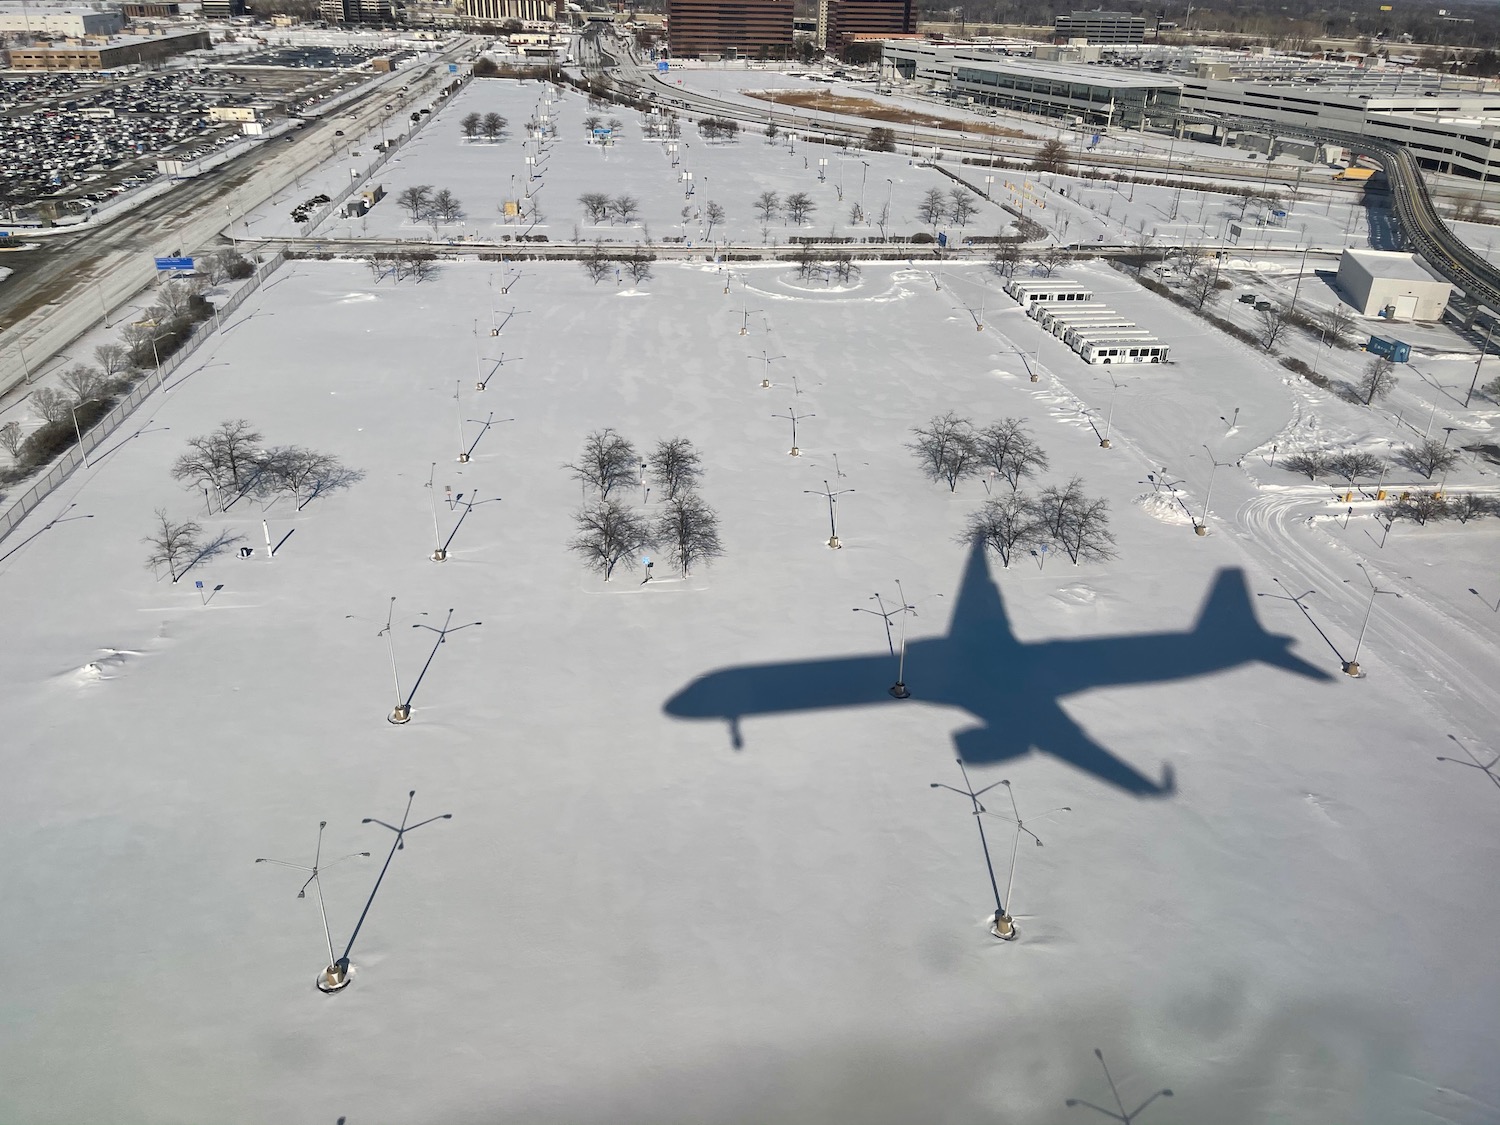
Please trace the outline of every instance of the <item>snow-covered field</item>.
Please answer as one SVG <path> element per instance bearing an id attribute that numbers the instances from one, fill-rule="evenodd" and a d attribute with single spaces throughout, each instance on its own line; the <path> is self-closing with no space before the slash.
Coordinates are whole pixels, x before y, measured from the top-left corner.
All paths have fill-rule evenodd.
<path id="1" fill-rule="evenodd" d="M 1103 267 L 1075 274 L 1174 345 L 1174 365 L 1105 372 L 1039 335 L 978 267 L 869 266 L 851 288 L 807 288 L 786 267 L 662 264 L 640 289 L 591 284 L 576 265 L 445 263 L 433 282 L 377 282 L 355 262 L 289 264 L 113 443 L 0 547 L 0 673 L 8 686 L 0 812 L 7 952 L 0 964 L 0 1119 L 21 1121 L 286 1122 L 1089 1122 L 1114 1101 L 1093 1050 L 1101 1048 L 1128 1110 L 1164 1086 L 1142 1122 L 1494 1121 L 1500 1097 L 1493 1061 L 1500 987 L 1492 968 L 1499 794 L 1449 736 L 1487 761 L 1499 704 L 1497 522 L 1392 531 L 1383 550 L 1366 506 L 1340 528 L 1330 489 L 1269 466 L 1272 445 L 1401 433 L 1391 415 L 1344 404 Z M 1110 504 L 1119 558 L 1076 568 L 1055 557 L 985 570 L 955 538 L 985 484 L 929 485 L 905 447 L 911 427 L 945 411 L 1028 418 L 1059 484 L 1075 473 Z M 644 446 L 680 433 L 701 447 L 728 554 L 685 582 L 629 571 L 604 584 L 566 551 L 579 487 L 562 466 L 604 425 Z M 244 501 L 216 516 L 167 472 L 189 437 L 243 416 L 266 440 L 331 451 L 365 476 L 299 511 Z M 967 800 L 929 784 L 960 785 L 957 744 L 978 787 L 1006 780 L 1043 849 L 1021 836 L 1011 905 L 1022 935 L 1003 945 L 985 931 L 993 901 Z M 391 862 L 353 948 L 354 984 L 332 998 L 312 986 L 327 957 L 315 899 L 295 897 L 303 876 L 255 858 L 311 863 L 320 819 L 327 858 L 369 850 L 323 876 L 335 943 L 347 941 L 381 871 L 397 823 L 414 788 L 413 821 L 435 816 Z M 254 557 L 220 556 L 172 586 L 140 565 L 156 507 L 243 538 Z M 896 671 L 870 595 L 895 596 L 897 578 L 914 605 L 905 703 L 884 694 Z M 1340 675 L 1371 599 L 1358 562 L 1396 597 L 1376 597 L 1357 680 Z M 396 728 L 384 627 L 392 596 L 395 655 L 414 718 Z M 1011 866 L 1013 825 L 985 817 L 1003 892 Z M 1494 487 L 1493 469 L 1467 461 L 1448 488 Z M 828 550 L 824 482 L 838 490 L 840 551 Z M 432 563 L 433 512 L 452 556 Z M 472 330 L 515 307 L 501 337 Z M 805 416 L 790 458 L 788 409 Z"/>

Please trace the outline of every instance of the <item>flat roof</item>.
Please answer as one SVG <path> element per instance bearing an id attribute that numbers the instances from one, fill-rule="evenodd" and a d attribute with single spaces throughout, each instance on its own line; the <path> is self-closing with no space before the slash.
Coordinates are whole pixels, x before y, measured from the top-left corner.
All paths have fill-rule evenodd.
<path id="1" fill-rule="evenodd" d="M 1450 284 L 1443 279 L 1435 275 L 1415 259 L 1414 255 L 1402 252 L 1355 249 L 1345 249 L 1343 254 L 1361 266 L 1374 277 L 1402 280 Z"/>
<path id="2" fill-rule="evenodd" d="M 1131 72 L 1118 67 L 1027 59 L 970 47 L 953 47 L 942 45 L 910 45 L 888 40 L 892 49 L 899 51 L 904 48 L 948 64 L 1104 87 L 1129 88 L 1158 88 L 1181 87 L 1181 79 L 1163 74 L 1145 75 Z"/>

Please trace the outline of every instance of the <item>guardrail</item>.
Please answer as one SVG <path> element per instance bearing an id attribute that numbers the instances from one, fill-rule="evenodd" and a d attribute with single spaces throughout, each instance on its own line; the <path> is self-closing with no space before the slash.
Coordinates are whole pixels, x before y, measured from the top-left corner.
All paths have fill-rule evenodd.
<path id="1" fill-rule="evenodd" d="M 82 435 L 82 442 L 71 447 L 7 509 L 0 513 L 0 541 L 4 540 L 28 514 L 34 510 L 84 463 L 86 455 L 99 448 L 144 401 L 190 358 L 199 345 L 217 331 L 224 318 L 239 308 L 286 259 L 279 253 L 261 266 L 225 304 L 217 309 L 214 317 L 197 325 L 178 350 L 143 379 L 93 427 Z"/>

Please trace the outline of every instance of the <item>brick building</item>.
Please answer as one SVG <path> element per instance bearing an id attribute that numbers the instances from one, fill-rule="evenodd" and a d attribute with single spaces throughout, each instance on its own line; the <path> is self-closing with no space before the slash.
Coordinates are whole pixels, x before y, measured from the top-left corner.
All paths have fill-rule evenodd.
<path id="1" fill-rule="evenodd" d="M 670 52 L 675 56 L 788 57 L 793 49 L 793 0 L 667 0 L 667 33 Z"/>

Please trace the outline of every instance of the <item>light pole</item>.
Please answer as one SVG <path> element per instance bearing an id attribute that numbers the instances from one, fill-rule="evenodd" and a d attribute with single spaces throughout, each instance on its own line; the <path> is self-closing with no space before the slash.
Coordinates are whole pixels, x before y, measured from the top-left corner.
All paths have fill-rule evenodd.
<path id="1" fill-rule="evenodd" d="M 447 552 L 443 545 L 441 534 L 439 530 L 435 487 L 434 483 L 436 463 L 434 461 L 427 486 L 429 490 L 430 495 L 435 543 L 435 548 L 430 557 L 434 561 L 443 562 L 447 557 Z"/>
<path id="2" fill-rule="evenodd" d="M 297 898 L 304 898 L 307 887 L 311 885 L 315 888 L 328 951 L 328 965 L 319 978 L 320 989 L 325 978 L 331 982 L 336 975 L 340 983 L 323 991 L 334 991 L 348 983 L 347 975 L 339 971 L 333 949 L 320 880 L 321 871 L 353 858 L 371 856 L 369 851 L 349 854 L 325 866 L 320 863 L 322 838 L 327 822 L 320 821 L 314 864 L 310 867 L 268 858 L 256 858 L 255 863 L 268 863 L 311 873 L 299 890 Z"/>
<path id="3" fill-rule="evenodd" d="M 75 429 L 75 433 L 82 458 L 84 467 L 89 468 L 89 464 L 87 452 L 84 446 L 82 437 L 76 413 L 76 405 L 70 404 L 69 409 Z"/>
<path id="4" fill-rule="evenodd" d="M 456 416 L 458 431 L 458 454 L 456 459 L 460 463 L 467 463 L 470 459 L 465 444 L 463 425 L 464 425 L 463 413 L 461 401 L 461 383 L 456 380 L 455 389 Z M 477 334 L 476 336 L 476 363 L 477 361 Z"/>
<path id="5" fill-rule="evenodd" d="M 1468 392 L 1465 399 L 1464 406 L 1468 409 L 1477 384 L 1483 359 L 1487 353 L 1493 329 L 1493 321 L 1487 328 L 1485 342 L 1476 361 L 1475 372 Z"/>
<path id="6" fill-rule="evenodd" d="M 1343 672 L 1352 677 L 1358 677 L 1362 674 L 1357 660 L 1372 612 L 1375 599 L 1378 594 L 1391 594 L 1399 599 L 1403 596 L 1397 591 L 1379 588 L 1370 577 L 1362 562 L 1357 564 L 1370 587 L 1370 597 L 1355 649 L 1350 659 L 1343 664 Z M 1347 578 L 1345 583 L 1352 583 Z"/>
<path id="7" fill-rule="evenodd" d="M 1195 523 L 1195 533 L 1200 536 L 1207 535 L 1206 524 L 1207 515 L 1211 498 L 1212 485 L 1217 468 L 1226 463 L 1219 463 L 1205 444 L 1204 450 L 1209 453 L 1213 465 L 1205 495 L 1202 518 Z"/>
<path id="8" fill-rule="evenodd" d="M 984 830 L 981 814 L 985 811 L 978 797 L 1003 783 L 998 782 L 977 791 L 973 789 L 962 760 L 958 759 L 965 783 L 965 788 L 961 789 L 942 783 L 930 783 L 930 788 L 940 788 L 948 790 L 970 798 L 971 808 L 979 835 L 997 909 L 991 920 L 990 932 L 996 937 L 1009 942 L 1018 936 L 1018 931 L 1002 903 Z"/>
<path id="9" fill-rule="evenodd" d="M 836 510 L 836 497 L 856 491 L 853 487 L 835 492 L 831 490 L 829 483 L 824 480 L 825 490 L 802 490 L 807 494 L 825 496 L 828 502 L 830 522 L 830 536 L 827 542 L 827 546 L 832 549 L 841 549 L 842 545 L 837 535 L 835 514 Z"/>
<path id="10" fill-rule="evenodd" d="M 792 441 L 789 456 L 800 456 L 800 450 L 797 444 L 797 422 L 808 418 L 817 417 L 813 413 L 798 415 L 793 407 L 789 407 L 787 414 L 773 414 L 772 417 L 780 418 L 785 417 L 791 420 L 791 435 Z"/>

